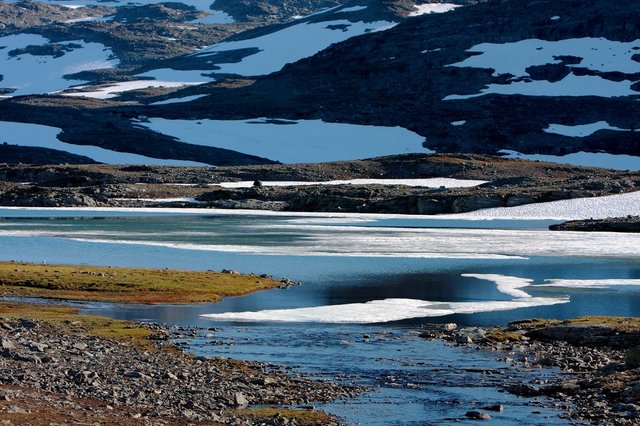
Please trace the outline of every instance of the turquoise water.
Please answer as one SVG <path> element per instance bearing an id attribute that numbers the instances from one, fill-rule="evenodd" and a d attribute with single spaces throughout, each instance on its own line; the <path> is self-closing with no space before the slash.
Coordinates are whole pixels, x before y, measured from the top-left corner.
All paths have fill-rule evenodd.
<path id="1" fill-rule="evenodd" d="M 503 403 L 506 411 L 494 416 L 497 424 L 564 424 L 547 402 L 516 398 L 499 390 L 504 383 L 538 377 L 542 372 L 507 373 L 502 354 L 448 346 L 416 337 L 422 322 L 454 322 L 467 325 L 492 325 L 529 317 L 564 318 L 589 314 L 640 315 L 640 285 L 630 285 L 596 288 L 540 287 L 549 279 L 609 279 L 640 280 L 640 261 L 631 254 L 637 241 L 631 235 L 614 242 L 627 248 L 622 256 L 617 254 L 610 235 L 547 233 L 547 222 L 490 222 L 421 220 L 416 218 L 267 216 L 261 215 L 183 215 L 165 216 L 142 212 L 93 215 L 87 211 L 72 219 L 67 211 L 28 211 L 29 219 L 23 210 L 1 210 L 0 226 L 0 259 L 38 262 L 219 270 L 224 268 L 288 278 L 305 283 L 285 290 L 277 289 L 225 300 L 218 304 L 175 306 L 121 305 L 94 303 L 79 304 L 84 311 L 113 317 L 217 328 L 213 338 L 203 335 L 186 343 L 194 353 L 278 363 L 322 377 L 369 385 L 374 391 L 354 400 L 321 406 L 354 424 L 426 424 L 457 420 L 467 411 L 488 403 Z M 443 316 L 411 317 L 390 323 L 368 324 L 211 321 L 198 317 L 203 314 L 285 309 L 284 318 L 302 308 L 332 306 L 336 317 L 349 314 L 350 304 L 399 299 L 435 302 L 451 307 L 460 302 L 475 309 Z M 489 303 L 517 300 L 491 281 L 461 275 L 478 274 L 531 279 L 531 284 L 523 288 L 534 300 L 563 300 L 563 303 L 478 312 Z"/>

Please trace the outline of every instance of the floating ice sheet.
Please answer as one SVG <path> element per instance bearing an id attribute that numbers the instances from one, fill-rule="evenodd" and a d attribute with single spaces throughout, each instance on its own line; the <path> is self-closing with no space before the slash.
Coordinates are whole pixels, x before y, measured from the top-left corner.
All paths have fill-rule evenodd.
<path id="1" fill-rule="evenodd" d="M 428 301 L 412 299 L 392 299 L 376 300 L 365 303 L 358 303 L 291 309 L 266 310 L 254 312 L 232 312 L 201 315 L 202 318 L 221 321 L 272 322 L 312 322 L 335 323 L 381 323 L 416 318 L 437 317 L 455 314 L 467 314 L 507 310 L 567 303 L 570 299 L 562 298 L 533 298 L 529 298 L 504 301 L 453 302 L 449 303 Z"/>
<path id="2" fill-rule="evenodd" d="M 585 289 L 592 288 L 608 288 L 620 286 L 640 286 L 640 279 L 550 279 L 545 280 L 545 284 L 537 285 L 543 287 L 557 287 Z"/>
<path id="3" fill-rule="evenodd" d="M 487 280 L 495 283 L 497 287 L 498 291 L 516 298 L 527 298 L 531 295 L 521 288 L 529 287 L 533 281 L 532 279 L 501 275 L 499 274 L 462 274 L 461 277 L 476 278 L 482 280 Z"/>

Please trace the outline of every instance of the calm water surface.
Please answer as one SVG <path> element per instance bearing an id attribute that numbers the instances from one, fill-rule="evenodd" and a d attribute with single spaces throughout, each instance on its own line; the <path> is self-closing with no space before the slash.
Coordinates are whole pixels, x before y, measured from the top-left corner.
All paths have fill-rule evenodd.
<path id="1" fill-rule="evenodd" d="M 147 213 L 104 213 L 10 210 L 0 209 L 0 257 L 5 260 L 57 263 L 179 268 L 200 270 L 224 268 L 290 278 L 305 284 L 284 290 L 270 290 L 213 304 L 178 306 L 133 306 L 93 303 L 81 305 L 86 312 L 121 318 L 218 328 L 211 336 L 188 341 L 191 352 L 278 363 L 323 377 L 365 384 L 375 390 L 353 401 L 328 404 L 321 407 L 357 424 L 418 424 L 441 423 L 487 403 L 503 403 L 508 409 L 494 417 L 499 424 L 563 424 L 555 412 L 529 399 L 516 398 L 498 390 L 502 382 L 532 378 L 532 372 L 505 374 L 504 354 L 457 348 L 417 338 L 417 327 L 426 322 L 454 322 L 467 325 L 492 325 L 529 317 L 564 318 L 589 314 L 640 315 L 640 287 L 633 285 L 593 288 L 539 287 L 548 279 L 640 279 L 639 242 L 634 235 L 615 240 L 608 235 L 552 233 L 544 231 L 549 222 L 507 221 L 450 221 L 414 218 L 364 218 L 214 215 L 182 215 L 169 217 Z M 465 274 L 490 274 L 531 279 L 526 292 L 535 298 L 550 299 L 570 298 L 567 303 L 488 312 L 409 318 L 379 325 L 272 322 L 223 322 L 200 319 L 201 314 L 287 309 L 279 319 L 300 308 L 361 303 L 391 299 L 409 299 L 447 304 L 461 302 L 480 307 L 489 302 L 514 300 L 514 296 L 499 290 L 494 281 L 461 276 Z M 348 314 L 338 308 L 333 315 Z"/>

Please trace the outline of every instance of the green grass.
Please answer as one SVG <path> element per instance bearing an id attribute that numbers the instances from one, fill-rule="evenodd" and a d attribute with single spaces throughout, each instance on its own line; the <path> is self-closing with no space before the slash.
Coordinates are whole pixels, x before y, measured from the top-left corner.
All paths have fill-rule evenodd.
<path id="1" fill-rule="evenodd" d="M 253 275 L 233 274 L 226 274 L 210 271 L 189 271 L 162 269 L 120 268 L 85 266 L 45 265 L 11 262 L 0 262 L 0 294 L 5 296 L 38 297 L 56 299 L 138 303 L 195 303 L 220 301 L 223 297 L 244 295 L 255 291 L 272 288 L 280 285 L 278 281 Z"/>
<path id="2" fill-rule="evenodd" d="M 530 330 L 555 326 L 585 327 L 589 326 L 610 328 L 620 332 L 640 331 L 640 318 L 636 317 L 595 316 L 585 316 L 567 320 L 543 319 L 530 319 L 511 322 L 508 327 L 523 330 Z"/>
<path id="3" fill-rule="evenodd" d="M 153 346 L 152 342 L 147 339 L 150 335 L 150 331 L 131 322 L 90 315 L 79 315 L 77 308 L 59 306 L 6 302 L 0 302 L 0 318 L 24 318 L 56 325 L 62 327 L 68 334 L 86 334 L 98 337 L 108 338 L 113 340 L 126 341 L 148 348 Z"/>

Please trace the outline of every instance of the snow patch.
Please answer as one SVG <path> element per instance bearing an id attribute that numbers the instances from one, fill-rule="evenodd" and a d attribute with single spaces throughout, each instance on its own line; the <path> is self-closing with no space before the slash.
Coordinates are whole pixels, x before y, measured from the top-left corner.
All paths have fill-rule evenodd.
<path id="1" fill-rule="evenodd" d="M 188 82 L 161 81 L 155 80 L 135 80 L 98 86 L 77 86 L 73 87 L 74 90 L 81 89 L 94 88 L 97 90 L 66 92 L 60 92 L 58 93 L 64 96 L 68 96 L 83 97 L 99 99 L 107 99 L 114 98 L 127 91 L 151 88 L 167 88 L 180 87 L 199 84 L 198 83 Z"/>
<path id="2" fill-rule="evenodd" d="M 413 17 L 422 15 L 426 14 L 439 13 L 445 13 L 453 10 L 462 6 L 457 4 L 445 3 L 426 3 L 428 4 L 414 5 L 416 11 L 410 12 L 408 16 Z"/>
<path id="3" fill-rule="evenodd" d="M 361 22 L 351 22 L 347 20 L 337 20 L 322 22 L 305 22 L 296 24 L 275 32 L 251 39 L 218 43 L 193 54 L 202 57 L 214 56 L 218 53 L 243 49 L 258 48 L 258 52 L 243 58 L 239 63 L 231 63 L 219 64 L 220 68 L 216 73 L 228 73 L 246 76 L 263 75 L 278 71 L 285 65 L 313 55 L 335 43 L 378 29 L 386 28 L 394 23 L 383 21 L 378 21 L 369 23 Z"/>
<path id="4" fill-rule="evenodd" d="M 603 153 L 597 153 L 579 152 L 560 156 L 536 154 L 523 154 L 515 151 L 507 150 L 500 150 L 499 153 L 506 154 L 505 158 L 515 158 L 533 161 L 543 161 L 564 164 L 568 164 L 580 166 L 607 168 L 619 170 L 640 170 L 640 157 L 626 155 L 622 155 Z"/>
<path id="5" fill-rule="evenodd" d="M 364 10 L 368 8 L 368 6 L 351 6 L 353 7 L 348 7 L 340 10 L 337 12 L 354 12 Z"/>
<path id="6" fill-rule="evenodd" d="M 573 199 L 523 205 L 514 207 L 503 207 L 487 209 L 453 215 L 442 215 L 439 217 L 458 218 L 495 219 L 561 220 L 602 219 L 612 217 L 622 217 L 630 215 L 637 215 L 640 211 L 640 192 L 629 193 L 598 197 Z M 640 254 L 640 239 L 636 239 L 637 249 Z M 586 234 L 581 233 L 585 239 Z"/>
<path id="7" fill-rule="evenodd" d="M 267 122 L 264 118 L 252 120 L 174 120 L 151 118 L 148 123 L 137 124 L 160 133 L 174 137 L 185 143 L 223 148 L 267 158 L 285 163 L 317 162 L 349 160 L 406 153 L 427 152 L 422 146 L 423 137 L 404 128 L 355 125 L 336 123 L 328 123 L 318 120 L 289 121 L 285 124 L 275 124 Z"/>
<path id="8" fill-rule="evenodd" d="M 39 147 L 54 149 L 88 157 L 96 161 L 111 164 L 146 164 L 169 165 L 198 166 L 204 166 L 205 164 L 187 161 L 158 159 L 134 154 L 112 151 L 95 146 L 85 145 L 78 145 L 61 142 L 57 139 L 57 135 L 61 132 L 61 129 L 42 125 L 19 123 L 0 121 L 0 141 L 22 146 Z"/>
<path id="9" fill-rule="evenodd" d="M 573 126 L 557 124 L 550 124 L 544 131 L 547 133 L 557 134 L 572 137 L 587 137 L 601 130 L 630 131 L 630 129 L 624 129 L 612 126 L 606 121 L 598 121 L 598 122 L 581 125 L 575 125 Z"/>
<path id="10" fill-rule="evenodd" d="M 151 105 L 164 105 L 168 104 L 179 103 L 190 102 L 197 99 L 208 96 L 207 94 L 201 94 L 199 95 L 195 95 L 183 97 L 167 99 L 162 101 L 158 101 L 150 104 Z"/>
<path id="11" fill-rule="evenodd" d="M 476 95 L 449 95 L 444 100 L 465 99 L 490 93 L 503 94 L 520 94 L 534 96 L 589 96 L 614 97 L 640 95 L 630 87 L 634 82 L 628 80 L 618 81 L 607 80 L 597 76 L 577 76 L 572 73 L 556 83 L 540 80 L 532 81 L 526 70 L 528 67 L 562 63 L 562 56 L 576 57 L 580 61 L 576 64 L 567 64 L 568 68 L 579 67 L 602 72 L 620 72 L 631 74 L 640 72 L 640 63 L 632 59 L 640 45 L 640 40 L 629 42 L 612 41 L 604 38 L 577 38 L 557 41 L 533 39 L 522 40 L 517 42 L 500 44 L 485 43 L 474 46 L 468 52 L 479 54 L 448 66 L 493 69 L 496 77 L 502 75 L 512 75 L 510 84 L 491 84 Z"/>
<path id="12" fill-rule="evenodd" d="M 0 46 L 6 46 L 0 50 L 0 74 L 4 75 L 0 83 L 0 87 L 16 89 L 12 96 L 47 93 L 58 91 L 83 82 L 79 80 L 67 80 L 63 76 L 83 71 L 105 68 L 113 68 L 120 62 L 113 58 L 113 52 L 100 43 L 86 43 L 80 40 L 72 40 L 60 42 L 56 44 L 77 45 L 81 47 L 71 49 L 59 57 L 40 55 L 22 54 L 10 57 L 9 52 L 31 46 L 44 46 L 50 44 L 49 40 L 39 35 L 27 34 L 19 34 L 0 37 Z"/>
<path id="13" fill-rule="evenodd" d="M 280 187 L 301 186 L 324 185 L 388 185 L 386 186 L 397 185 L 415 187 L 438 188 L 442 187 L 449 188 L 455 188 L 474 187 L 488 182 L 487 181 L 475 180 L 465 180 L 449 178 L 430 178 L 426 179 L 358 179 L 344 180 L 322 181 L 261 181 L 262 186 L 275 186 Z M 241 181 L 239 182 L 224 182 L 212 184 L 227 188 L 249 188 L 254 186 L 254 181 Z"/>

